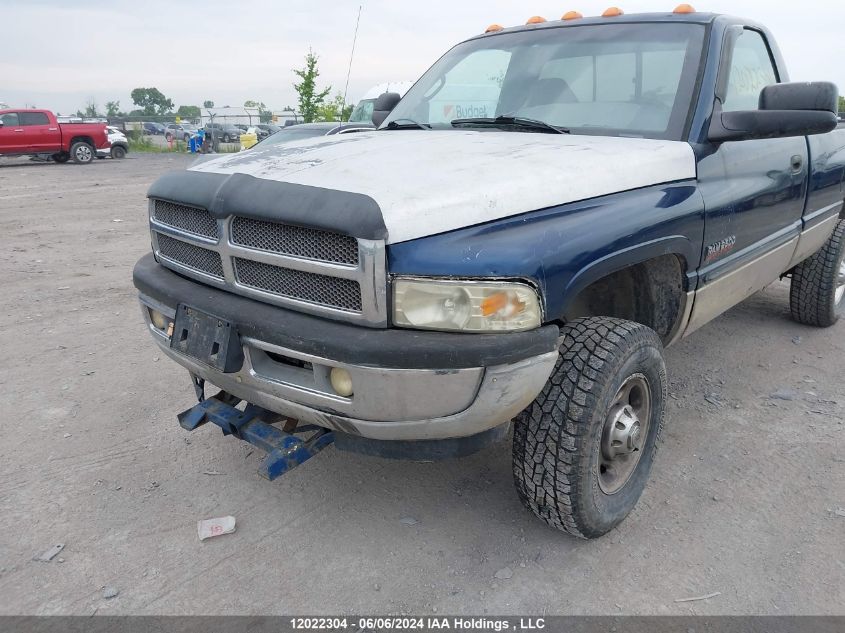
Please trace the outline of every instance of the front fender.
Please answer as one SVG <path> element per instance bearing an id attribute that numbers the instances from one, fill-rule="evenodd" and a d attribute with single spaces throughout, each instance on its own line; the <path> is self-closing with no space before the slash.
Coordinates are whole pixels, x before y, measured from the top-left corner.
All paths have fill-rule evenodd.
<path id="1" fill-rule="evenodd" d="M 684 287 L 685 291 L 695 290 L 695 268 L 700 256 L 700 243 L 697 247 L 690 239 L 684 236 L 674 235 L 634 245 L 609 254 L 589 264 L 574 275 L 564 291 L 564 303 L 563 314 L 567 311 L 571 302 L 582 291 L 595 282 L 613 273 L 657 257 L 668 255 L 676 255 L 681 261 L 682 268 L 685 272 L 690 270 L 689 262 L 693 262 L 692 280 L 687 273 Z"/>

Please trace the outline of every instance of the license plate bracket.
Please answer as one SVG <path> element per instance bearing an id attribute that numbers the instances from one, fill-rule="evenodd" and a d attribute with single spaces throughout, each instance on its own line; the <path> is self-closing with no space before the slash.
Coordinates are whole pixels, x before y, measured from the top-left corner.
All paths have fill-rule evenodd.
<path id="1" fill-rule="evenodd" d="M 191 357 L 224 373 L 235 373 L 243 366 L 243 351 L 236 330 L 229 321 L 181 303 L 177 308 L 173 332 L 170 343 L 170 348 Z"/>

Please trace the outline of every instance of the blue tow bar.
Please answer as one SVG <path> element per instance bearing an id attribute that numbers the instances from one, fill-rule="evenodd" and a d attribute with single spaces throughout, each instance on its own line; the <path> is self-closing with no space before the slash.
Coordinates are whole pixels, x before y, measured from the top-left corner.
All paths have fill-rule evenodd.
<path id="1" fill-rule="evenodd" d="M 225 435 L 231 435 L 245 441 L 267 453 L 258 472 L 271 481 L 300 465 L 334 442 L 334 434 L 326 429 L 310 425 L 295 428 L 299 432 L 314 431 L 311 436 L 304 440 L 265 421 L 278 416 L 266 410 L 251 404 L 247 405 L 243 412 L 235 407 L 240 400 L 222 391 L 215 396 L 203 400 L 193 407 L 177 415 L 180 425 L 189 432 L 209 422 L 219 426 Z"/>

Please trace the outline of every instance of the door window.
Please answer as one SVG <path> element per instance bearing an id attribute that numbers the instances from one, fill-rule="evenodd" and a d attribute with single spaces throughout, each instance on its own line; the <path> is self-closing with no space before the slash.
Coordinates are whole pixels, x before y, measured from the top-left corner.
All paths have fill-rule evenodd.
<path id="1" fill-rule="evenodd" d="M 764 87 L 778 83 L 776 72 L 768 47 L 763 37 L 759 32 L 745 29 L 736 42 L 730 67 L 726 97 L 722 111 L 757 110 L 759 105 L 759 96 Z"/>
<path id="2" fill-rule="evenodd" d="M 46 114 L 41 112 L 20 112 L 20 125 L 25 126 L 34 126 L 49 125 L 49 120 Z"/>
<path id="3" fill-rule="evenodd" d="M 0 115 L 0 119 L 6 127 L 18 127 L 19 123 L 18 113 L 5 113 L 7 114 Z"/>

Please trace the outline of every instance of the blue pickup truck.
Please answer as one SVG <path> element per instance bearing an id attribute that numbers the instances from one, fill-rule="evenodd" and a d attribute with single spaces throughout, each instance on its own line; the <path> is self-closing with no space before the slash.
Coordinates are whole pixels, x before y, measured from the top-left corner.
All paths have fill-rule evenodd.
<path id="1" fill-rule="evenodd" d="M 684 4 L 671 13 L 624 15 L 617 8 L 591 19 L 572 12 L 555 21 L 535 17 L 512 29 L 497 25 L 449 50 L 405 95 L 383 94 L 374 107 L 374 131 L 258 147 L 162 176 L 148 191 L 152 252 L 138 261 L 133 275 L 149 330 L 164 353 L 189 370 L 199 403 L 178 416 L 186 430 L 208 422 L 269 452 L 261 471 L 272 479 L 328 446 L 386 457 L 428 460 L 465 455 L 512 432 L 513 475 L 518 496 L 528 509 L 555 528 L 589 539 L 610 531 L 633 509 L 647 482 L 663 425 L 668 385 L 662 350 L 777 279 L 791 278 L 791 313 L 800 324 L 829 327 L 840 317 L 845 290 L 843 189 L 845 130 L 837 129 L 837 88 L 829 83 L 791 83 L 775 41 L 763 25 L 733 17 L 695 12 Z M 221 390 L 206 398 L 206 382 Z"/>

